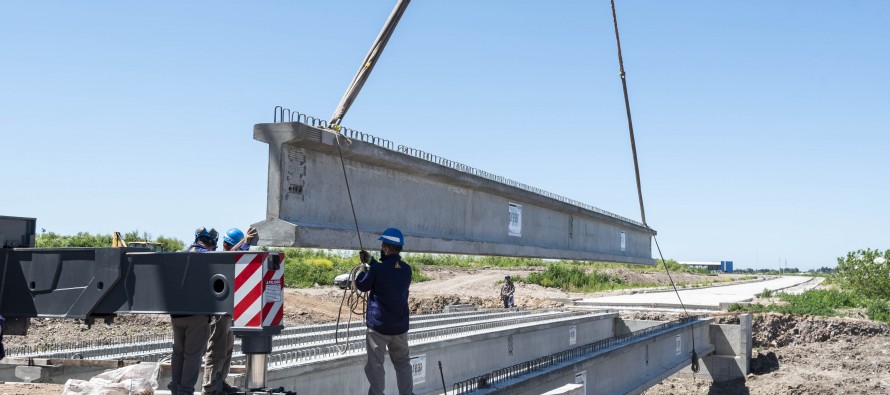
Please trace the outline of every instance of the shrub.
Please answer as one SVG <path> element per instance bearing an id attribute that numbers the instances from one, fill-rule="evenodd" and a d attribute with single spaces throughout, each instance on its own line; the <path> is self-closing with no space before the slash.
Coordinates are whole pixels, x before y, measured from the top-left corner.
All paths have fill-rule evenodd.
<path id="1" fill-rule="evenodd" d="M 867 249 L 848 253 L 845 258 L 838 258 L 837 275 L 844 287 L 857 292 L 867 297 L 873 298 L 890 299 L 890 250 L 883 251 Z"/>
<path id="2" fill-rule="evenodd" d="M 168 238 L 163 236 L 159 236 L 155 241 L 162 244 L 165 251 L 175 252 L 184 250 L 185 246 L 183 241 L 175 238 Z"/>
<path id="3" fill-rule="evenodd" d="M 866 309 L 868 317 L 873 320 L 878 321 L 884 322 L 890 324 L 890 303 L 886 300 L 877 299 L 875 300 L 870 300 L 866 302 Z"/>
<path id="4" fill-rule="evenodd" d="M 36 236 L 36 248 L 90 247 L 95 248 L 112 247 L 112 234 L 91 234 L 87 232 L 79 232 L 74 235 L 62 235 L 52 232 L 48 232 Z M 162 244 L 167 251 L 180 251 L 184 248 L 184 244 L 181 240 L 174 238 L 167 238 L 163 236 L 159 236 L 155 241 Z M 150 234 L 143 232 L 141 238 L 138 231 L 132 231 L 123 234 L 124 240 L 128 242 L 137 241 L 153 241 Z"/>
<path id="5" fill-rule="evenodd" d="M 546 261 L 542 259 L 493 256 L 466 256 L 435 254 L 415 254 L 409 253 L 405 255 L 405 260 L 411 264 L 418 263 L 425 265 L 460 267 L 527 267 L 542 266 L 546 265 Z"/>
<path id="6" fill-rule="evenodd" d="M 323 250 L 292 248 L 281 249 L 285 254 L 285 265 L 284 282 L 286 287 L 303 288 L 311 287 L 315 284 L 324 285 L 332 285 L 334 277 L 350 271 L 359 263 L 358 254 L 353 252 L 335 252 L 328 250 Z M 412 266 L 412 282 L 430 281 L 431 277 L 423 275 L 422 270 L 423 264 L 414 262 L 413 260 L 405 259 Z"/>
<path id="7" fill-rule="evenodd" d="M 625 288 L 627 287 L 621 279 L 612 277 L 597 271 L 593 270 L 589 274 L 577 266 L 558 264 L 552 264 L 543 272 L 530 273 L 526 279 L 519 279 L 524 282 L 538 284 L 547 287 L 552 287 L 572 291 L 586 291 L 590 292 L 608 289 Z"/>
<path id="8" fill-rule="evenodd" d="M 732 304 L 728 311 L 744 311 L 757 313 L 770 312 L 799 315 L 835 316 L 839 314 L 838 309 L 855 308 L 865 308 L 869 319 L 890 323 L 890 302 L 882 299 L 871 299 L 852 291 L 830 290 L 809 290 L 799 295 L 781 293 L 777 296 L 787 304 L 780 305 L 776 304 L 770 305 L 755 304 L 749 305 Z"/>

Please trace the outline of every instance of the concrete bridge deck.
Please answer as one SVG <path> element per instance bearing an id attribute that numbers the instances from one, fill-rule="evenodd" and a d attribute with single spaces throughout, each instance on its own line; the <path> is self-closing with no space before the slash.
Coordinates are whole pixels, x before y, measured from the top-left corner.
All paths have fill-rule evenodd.
<path id="1" fill-rule="evenodd" d="M 587 393 L 613 393 L 630 388 L 646 388 L 667 375 L 688 366 L 693 335 L 705 371 L 724 377 L 737 377 L 746 375 L 750 349 L 745 349 L 745 339 L 750 339 L 750 322 L 746 333 L 738 326 L 722 328 L 699 318 L 679 323 L 620 320 L 615 312 L 582 312 L 557 309 L 524 311 L 469 311 L 415 317 L 409 333 L 412 361 L 415 366 L 415 392 L 419 394 L 442 394 L 442 376 L 449 388 L 460 382 L 479 383 L 478 377 L 496 372 L 516 372 L 516 366 L 535 366 L 532 376 L 500 375 L 505 378 L 486 390 L 498 390 L 502 393 L 542 393 L 577 379 L 573 374 L 584 370 L 590 382 L 616 381 L 608 386 L 587 386 Z M 344 352 L 333 343 L 333 324 L 286 328 L 287 333 L 279 339 L 268 359 L 267 385 L 306 393 L 360 393 L 367 390 L 363 369 L 365 360 L 362 328 L 352 332 L 349 349 Z M 67 378 L 90 378 L 93 374 L 83 368 L 76 371 L 46 367 L 37 377 L 63 383 Z M 1 380 L 15 381 L 21 367 L 0 369 Z M 394 373 L 387 363 L 388 391 L 394 391 Z M 545 366 L 535 361 L 546 360 L 558 354 L 559 363 Z M 229 379 L 243 386 L 244 375 L 238 372 Z M 166 353 L 153 349 L 145 353 L 155 358 Z M 160 381 L 163 389 L 169 373 L 162 369 Z M 450 392 L 461 387 L 463 391 L 473 386 L 457 385 Z M 32 376 L 37 367 L 25 367 Z M 56 350 L 60 355 L 74 350 Z M 704 356 L 713 351 L 720 355 Z M 147 343 L 136 348 L 148 348 Z"/>
<path id="2" fill-rule="evenodd" d="M 720 310 L 731 304 L 750 301 L 765 290 L 778 291 L 794 287 L 806 287 L 806 284 L 817 285 L 813 277 L 793 276 L 784 276 L 763 281 L 735 284 L 716 287 L 706 287 L 690 289 L 678 289 L 685 307 L 689 309 L 708 310 Z M 601 308 L 623 308 L 632 306 L 643 307 L 679 309 L 681 305 L 677 295 L 674 291 L 640 293 L 629 295 L 619 295 L 579 300 L 574 303 L 579 306 L 589 306 Z"/>

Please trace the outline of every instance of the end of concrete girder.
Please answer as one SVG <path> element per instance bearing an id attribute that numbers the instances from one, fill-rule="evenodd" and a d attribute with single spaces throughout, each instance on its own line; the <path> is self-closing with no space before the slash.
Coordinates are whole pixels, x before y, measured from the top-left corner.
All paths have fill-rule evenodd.
<path id="1" fill-rule="evenodd" d="M 297 247 L 296 239 L 297 225 L 278 219 L 272 218 L 250 225 L 257 229 L 258 235 L 258 245 L 270 247 Z"/>

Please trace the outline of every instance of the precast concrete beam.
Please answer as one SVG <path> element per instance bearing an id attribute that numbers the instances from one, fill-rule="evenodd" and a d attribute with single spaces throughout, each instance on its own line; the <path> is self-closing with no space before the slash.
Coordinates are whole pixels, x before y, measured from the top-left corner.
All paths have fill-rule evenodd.
<path id="1" fill-rule="evenodd" d="M 583 394 L 639 394 L 683 368 L 690 365 L 693 346 L 700 357 L 712 353 L 716 347 L 709 340 L 709 327 L 713 319 L 709 318 L 676 326 L 628 341 L 545 368 L 533 370 L 529 373 L 512 378 L 491 382 L 486 386 L 465 391 L 455 388 L 457 394 L 540 394 L 570 384 L 583 384 Z"/>
<path id="2" fill-rule="evenodd" d="M 471 378 L 479 373 L 573 348 L 578 345 L 597 341 L 613 337 L 614 319 L 618 313 L 603 313 L 564 318 L 477 331 L 468 333 L 462 332 L 441 338 L 409 343 L 414 373 L 414 392 L 418 394 L 430 394 L 441 393 L 443 377 L 448 386 L 455 382 Z M 300 393 L 317 394 L 354 394 L 367 392 L 368 385 L 363 370 L 367 359 L 364 348 L 351 350 L 343 355 L 336 348 L 332 347 L 326 358 L 315 358 L 310 361 L 280 366 L 273 361 L 267 376 L 267 386 L 295 389 Z M 398 393 L 392 363 L 386 361 L 384 365 L 386 380 L 386 393 Z"/>
<path id="3" fill-rule="evenodd" d="M 267 219 L 254 225 L 259 230 L 261 246 L 350 249 L 375 248 L 380 231 L 395 226 L 406 234 L 405 249 L 414 252 L 443 253 L 605 261 L 639 264 L 654 264 L 651 254 L 651 239 L 655 231 L 635 221 L 458 163 L 366 135 L 353 132 L 351 139 L 299 122 L 256 124 L 253 138 L 269 144 Z M 350 193 L 357 218 L 353 218 Z M 356 222 L 361 238 L 357 237 Z"/>

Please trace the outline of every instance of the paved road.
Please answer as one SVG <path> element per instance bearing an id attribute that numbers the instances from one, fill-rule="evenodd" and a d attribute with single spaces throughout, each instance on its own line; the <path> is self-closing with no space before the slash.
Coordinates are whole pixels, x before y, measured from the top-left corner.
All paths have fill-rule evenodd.
<path id="1" fill-rule="evenodd" d="M 733 303 L 747 301 L 762 293 L 764 289 L 777 290 L 786 290 L 790 292 L 798 292 L 816 286 L 821 278 L 793 276 L 788 276 L 741 284 L 691 289 L 680 289 L 679 294 L 687 308 L 710 309 L 718 309 L 721 303 Z M 680 304 L 677 295 L 671 290 L 670 292 L 656 292 L 594 298 L 576 302 L 580 305 L 631 306 L 671 308 L 679 308 Z"/>

